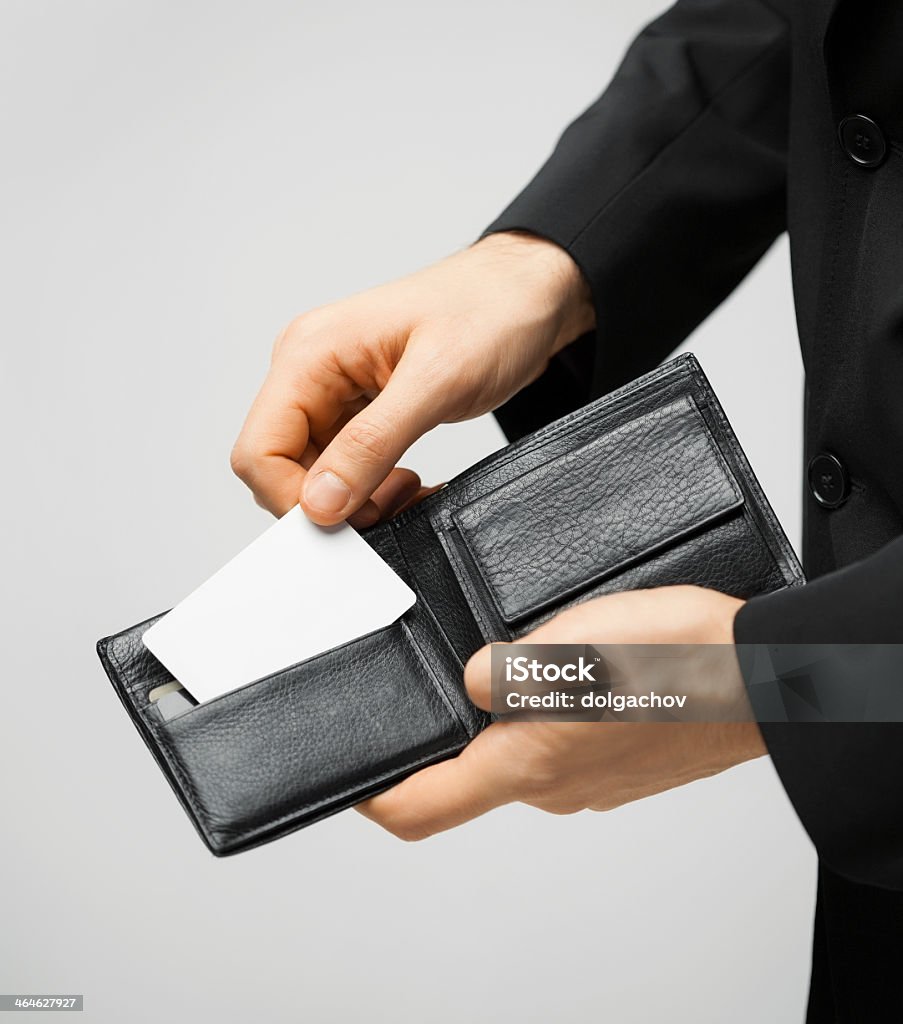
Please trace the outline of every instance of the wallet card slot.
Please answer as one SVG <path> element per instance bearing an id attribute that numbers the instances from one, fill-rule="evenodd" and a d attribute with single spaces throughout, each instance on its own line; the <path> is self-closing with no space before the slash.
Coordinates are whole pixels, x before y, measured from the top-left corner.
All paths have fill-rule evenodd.
<path id="1" fill-rule="evenodd" d="M 479 629 L 484 643 L 510 641 L 511 635 L 509 628 L 499 613 L 493 596 L 473 558 L 466 545 L 462 543 L 456 529 L 450 529 L 438 534 L 438 539 L 455 576 L 468 603 L 468 607 Z"/>
<path id="2" fill-rule="evenodd" d="M 309 658 L 234 688 L 206 701 L 198 703 L 168 721 L 175 721 L 202 709 L 249 693 L 259 687 L 264 687 L 273 680 L 283 679 L 287 673 L 293 673 L 302 670 L 315 671 L 318 662 L 342 656 L 345 651 L 364 641 L 390 633 L 397 627 L 401 625 L 403 620 L 399 620 L 395 622 L 344 642 Z M 163 667 L 163 674 L 159 677 L 164 681 L 177 679 Z M 146 711 L 154 707 L 153 703 L 147 702 L 139 710 Z M 160 717 L 155 715 L 154 720 L 159 721 Z"/>
<path id="3" fill-rule="evenodd" d="M 510 625 L 579 594 L 608 576 L 614 575 L 735 511 L 744 504 L 743 494 L 692 397 L 684 395 L 630 420 L 577 448 L 510 481 L 456 511 L 451 517 L 476 569 L 491 594 L 499 616 Z"/>
<path id="4" fill-rule="evenodd" d="M 218 853 L 248 843 L 257 834 L 298 825 L 357 801 L 383 783 L 460 750 L 470 738 L 403 619 L 373 633 L 198 706 L 166 722 L 152 722 L 158 745 L 205 835 Z"/>

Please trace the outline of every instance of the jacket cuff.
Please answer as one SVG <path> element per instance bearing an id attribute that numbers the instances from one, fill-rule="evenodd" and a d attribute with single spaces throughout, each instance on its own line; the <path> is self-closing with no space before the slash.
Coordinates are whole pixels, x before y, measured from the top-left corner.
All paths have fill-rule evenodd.
<path id="1" fill-rule="evenodd" d="M 871 723 L 777 722 L 760 720 L 760 728 L 776 771 L 799 818 L 822 860 L 836 873 L 860 883 L 895 890 L 903 890 L 903 791 L 898 783 L 903 777 L 903 723 Z M 903 586 L 903 540 L 895 541 L 868 559 L 799 587 L 752 599 L 742 607 L 734 622 L 736 644 L 894 644 L 891 656 L 900 660 L 898 678 L 903 679 L 903 622 L 899 615 Z M 752 658 L 739 658 L 746 682 L 751 685 Z M 856 668 L 850 672 L 850 684 L 855 686 Z"/>

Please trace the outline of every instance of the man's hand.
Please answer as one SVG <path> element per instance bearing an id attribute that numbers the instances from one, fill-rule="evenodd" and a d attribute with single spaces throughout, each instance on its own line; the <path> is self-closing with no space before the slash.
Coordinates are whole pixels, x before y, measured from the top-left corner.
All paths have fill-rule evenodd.
<path id="1" fill-rule="evenodd" d="M 572 813 L 582 809 L 605 810 L 714 774 L 767 752 L 755 722 L 656 723 L 499 721 L 489 726 L 456 758 L 422 770 L 394 788 L 359 805 L 361 812 L 403 839 L 419 839 L 456 826 L 501 805 L 517 801 L 554 813 Z M 676 586 L 604 596 L 568 610 L 521 639 L 523 643 L 733 645 L 733 618 L 743 602 L 711 590 L 690 586 Z M 490 706 L 490 647 L 475 653 L 465 670 L 465 683 L 472 701 L 488 711 Z M 742 708 L 746 690 L 735 658 L 719 661 L 725 676 L 717 681 L 718 700 Z M 673 682 L 677 689 L 713 691 L 713 680 L 696 670 L 707 661 L 690 658 L 673 661 L 688 677 Z"/>
<path id="2" fill-rule="evenodd" d="M 492 410 L 542 373 L 552 355 L 594 325 L 588 287 L 572 259 L 556 245 L 528 235 L 497 234 L 415 275 L 305 314 L 291 323 L 278 337 L 273 350 L 272 365 L 233 450 L 233 469 L 250 486 L 258 503 L 279 516 L 299 502 L 313 521 L 328 526 L 353 515 L 352 523 L 363 528 L 416 498 L 421 484 L 413 472 L 393 468 L 409 446 L 438 423 L 464 420 Z"/>

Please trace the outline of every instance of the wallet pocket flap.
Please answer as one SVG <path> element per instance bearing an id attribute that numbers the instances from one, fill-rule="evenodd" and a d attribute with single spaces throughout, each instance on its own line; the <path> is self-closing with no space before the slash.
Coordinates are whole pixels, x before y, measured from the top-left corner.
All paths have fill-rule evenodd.
<path id="1" fill-rule="evenodd" d="M 557 603 L 738 508 L 744 503 L 742 493 L 692 397 L 684 395 L 623 424 L 584 445 L 509 482 L 455 512 L 452 519 L 504 620 L 509 624 Z"/>

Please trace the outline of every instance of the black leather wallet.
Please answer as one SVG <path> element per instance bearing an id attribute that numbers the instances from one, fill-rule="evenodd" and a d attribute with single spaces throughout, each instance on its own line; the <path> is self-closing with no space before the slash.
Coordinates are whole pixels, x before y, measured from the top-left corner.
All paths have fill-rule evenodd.
<path id="1" fill-rule="evenodd" d="M 515 639 L 564 607 L 607 592 L 691 582 L 744 598 L 803 583 L 803 573 L 697 361 L 688 354 L 488 457 L 403 514 L 363 533 L 369 543 L 417 593 L 417 603 L 394 624 L 164 720 L 147 695 L 173 678 L 145 647 L 141 637 L 154 618 L 98 642 L 99 655 L 119 697 L 208 847 L 219 856 L 262 844 L 359 802 L 424 766 L 458 753 L 490 720 L 465 697 L 462 666 L 474 651 L 489 641 Z"/>

